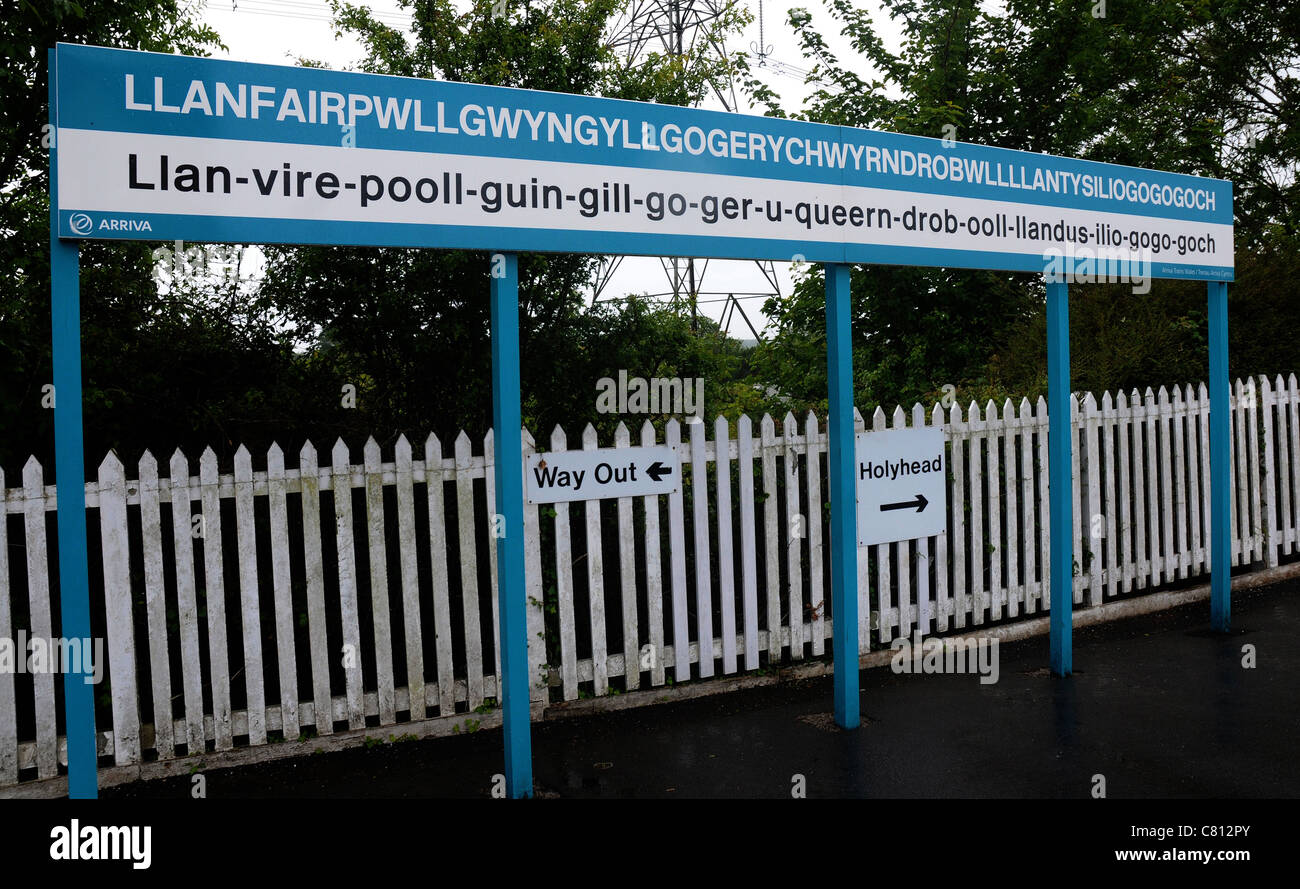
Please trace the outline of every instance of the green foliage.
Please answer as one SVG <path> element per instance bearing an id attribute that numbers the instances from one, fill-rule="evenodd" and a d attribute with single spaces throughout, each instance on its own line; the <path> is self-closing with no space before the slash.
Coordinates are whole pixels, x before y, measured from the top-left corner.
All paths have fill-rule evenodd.
<path id="1" fill-rule="evenodd" d="M 482 253 L 385 249 L 267 248 L 267 275 L 261 288 L 187 276 L 158 285 L 152 244 L 86 243 L 81 254 L 87 462 L 90 473 L 110 446 L 129 462 L 150 446 L 163 461 L 176 445 L 192 455 L 211 444 L 224 463 L 241 442 L 258 454 L 277 439 L 291 454 L 305 437 L 325 448 L 339 435 L 355 446 L 372 433 L 387 443 L 401 433 L 484 431 L 490 424 L 487 254 Z M 5 147 L 0 164 L 0 258 L 13 280 L 0 299 L 0 422 L 0 464 L 13 476 L 31 453 L 52 464 L 52 412 L 42 407 L 42 387 L 51 381 L 48 303 L 48 200 L 41 126 L 46 119 L 45 48 L 60 40 L 202 55 L 219 45 L 216 33 L 196 23 L 188 3 L 135 0 L 113 4 L 20 3 L 1 35 L 9 62 L 1 78 L 0 135 Z M 405 35 L 379 23 L 361 6 L 333 2 L 336 31 L 360 39 L 366 71 L 681 103 L 698 101 L 724 63 L 704 48 L 628 62 L 606 49 L 603 36 L 621 5 L 615 0 L 566 0 L 506 4 L 504 16 L 484 0 L 465 8 L 445 2 L 404 3 L 414 15 L 413 31 Z M 521 333 L 526 418 L 535 429 L 561 423 L 577 430 L 594 415 L 595 380 L 620 368 L 642 377 L 668 371 L 707 377 L 710 409 L 743 410 L 752 390 L 728 382 L 743 370 L 733 343 L 716 354 L 716 329 L 695 337 L 666 313 L 647 306 L 627 317 L 607 307 L 588 313 L 585 303 L 594 261 L 585 254 L 520 257 Z M 731 10 L 711 25 L 715 37 L 743 24 L 744 11 Z M 640 344 L 623 358 L 610 343 Z M 343 401 L 347 385 L 355 387 L 355 409 Z"/>
<path id="2" fill-rule="evenodd" d="M 270 249 L 262 295 L 286 317 L 308 365 L 333 378 L 335 392 L 348 381 L 357 387 L 357 410 L 330 407 L 321 414 L 323 426 L 355 439 L 373 433 L 383 441 L 404 432 L 422 435 L 431 429 L 447 441 L 461 429 L 485 430 L 491 423 L 488 254 L 479 252 L 311 247 Z M 492 0 L 478 0 L 463 12 L 449 2 L 405 3 L 415 18 L 410 36 L 377 22 L 364 7 L 333 1 L 338 31 L 359 37 L 366 53 L 360 67 L 374 72 L 668 102 L 688 102 L 700 97 L 714 65 L 701 51 L 629 65 L 605 48 L 603 34 L 620 5 L 614 0 L 562 0 L 533 4 L 510 3 L 499 16 Z M 631 375 L 705 376 L 709 409 L 743 407 L 747 391 L 727 385 L 739 366 L 735 345 L 713 336 L 696 336 L 669 313 L 633 301 L 619 308 L 583 306 L 596 261 L 589 254 L 520 256 L 520 340 L 525 424 L 546 437 L 557 422 L 579 435 L 584 421 L 603 419 L 594 413 L 597 380 L 625 367 Z"/>
<path id="3" fill-rule="evenodd" d="M 997 274 L 882 266 L 854 267 L 851 278 L 855 394 L 858 405 L 907 405 L 938 396 L 944 385 L 978 378 L 989 361 L 992 338 L 1034 307 L 1035 294 L 1023 279 Z M 777 335 L 754 350 L 753 362 L 757 372 L 787 399 L 779 409 L 825 411 L 827 386 L 825 348 L 824 280 L 819 271 L 802 278 L 789 296 L 769 300 L 766 310 L 778 329 Z"/>
<path id="4" fill-rule="evenodd" d="M 639 439 L 641 418 L 594 413 L 598 381 L 604 377 L 617 381 L 619 370 L 626 370 L 628 377 L 704 378 L 704 410 L 708 421 L 720 414 L 734 418 L 742 412 L 752 411 L 759 402 L 759 393 L 748 381 L 748 356 L 737 341 L 726 337 L 714 322 L 701 316 L 695 325 L 679 311 L 644 299 L 632 297 L 617 303 L 601 302 L 573 318 L 568 326 L 548 343 L 545 368 L 539 368 L 539 380 L 547 380 L 546 373 L 554 375 L 545 385 L 525 386 L 525 425 L 542 432 L 541 444 L 545 444 L 555 423 L 564 424 L 571 444 L 582 431 L 571 423 L 574 418 L 589 418 L 602 436 L 610 435 L 620 420 L 628 424 L 632 439 Z"/>
<path id="5" fill-rule="evenodd" d="M 902 26 L 902 46 L 885 46 L 873 12 L 849 0 L 828 3 L 851 48 L 851 58 L 838 58 L 802 8 L 789 11 L 789 22 L 811 66 L 812 95 L 803 109 L 786 109 L 741 53 L 727 59 L 710 48 L 736 33 L 749 14 L 733 4 L 694 47 L 631 61 L 606 48 L 605 36 L 624 5 L 618 0 L 509 1 L 500 16 L 496 0 L 403 0 L 414 21 L 408 34 L 381 24 L 362 6 L 332 0 L 336 31 L 360 40 L 362 70 L 682 104 L 697 102 L 731 73 L 768 113 L 1232 179 L 1238 232 L 1237 280 L 1230 288 L 1232 373 L 1285 373 L 1297 367 L 1296 339 L 1287 336 L 1300 275 L 1297 197 L 1300 1 L 1109 0 L 1104 17 L 1093 17 L 1093 1 L 880 0 L 879 9 Z M 241 441 L 257 453 L 277 438 L 292 452 L 304 437 L 325 448 L 338 434 L 356 445 L 365 437 L 486 430 L 491 420 L 487 253 L 404 249 L 267 248 L 267 276 L 260 290 L 193 277 L 159 288 L 151 245 L 92 243 L 83 246 L 82 277 L 86 448 L 90 470 L 110 446 L 129 462 L 150 446 L 164 462 L 172 447 L 214 446 L 224 460 Z M 697 323 L 641 298 L 587 307 L 593 260 L 585 254 L 520 256 L 523 417 L 543 448 L 557 423 L 575 440 L 589 420 L 607 442 L 619 417 L 595 414 L 596 381 L 606 376 L 705 378 L 705 417 L 825 410 L 824 283 L 816 270 L 765 308 L 777 331 L 772 341 L 746 352 L 703 318 Z M 59 40 L 202 55 L 221 44 L 184 0 L 122 0 L 114 3 L 9 1 L 0 35 L 7 64 L 0 74 L 0 258 L 10 280 L 0 297 L 0 462 L 11 479 L 30 453 L 51 464 L 53 414 L 40 405 L 50 366 L 45 50 Z M 961 402 L 1038 394 L 1045 390 L 1045 323 L 1041 282 L 1028 275 L 863 265 L 852 272 L 856 401 L 864 406 L 934 400 L 951 384 Z M 1077 389 L 1130 389 L 1205 378 L 1204 285 L 1157 281 L 1145 296 L 1118 285 L 1071 288 L 1072 372 Z M 356 388 L 356 408 L 341 403 L 345 384 Z"/>
<path id="6" fill-rule="evenodd" d="M 886 46 L 870 13 L 847 0 L 831 0 L 830 7 L 857 57 L 849 62 L 837 58 L 803 9 L 790 10 L 789 22 L 812 66 L 813 91 L 801 116 L 815 120 L 1232 179 L 1235 193 L 1239 279 L 1230 289 L 1232 373 L 1285 372 L 1297 366 L 1295 339 L 1276 336 L 1299 293 L 1295 271 L 1298 142 L 1296 101 L 1300 55 L 1300 3 L 1252 0 L 1108 2 L 1104 16 L 1094 16 L 1092 0 L 1010 0 L 997 10 L 973 0 L 882 0 L 880 6 L 904 31 L 898 52 Z M 962 402 L 1042 393 L 1046 377 L 1044 292 L 1037 276 L 869 266 L 853 271 L 855 394 L 860 405 L 905 403 L 938 398 L 945 385 L 955 385 Z M 1205 379 L 1205 286 L 1157 280 L 1145 296 L 1119 286 L 1091 285 L 1071 288 L 1071 350 L 1075 388 L 1095 391 Z M 753 357 L 757 374 L 798 410 L 825 405 L 823 279 L 814 273 L 802 279 L 791 295 L 768 303 L 778 334 Z M 751 89 L 752 96 L 772 109 L 773 95 Z"/>
<path id="7" fill-rule="evenodd" d="M 160 447 L 163 463 L 174 446 L 223 448 L 250 426 L 263 436 L 273 435 L 276 424 L 311 411 L 314 391 L 328 391 L 305 384 L 312 370 L 296 363 L 292 345 L 277 333 L 271 312 L 247 295 L 212 288 L 180 287 L 162 296 L 154 279 L 153 244 L 86 242 L 82 248 L 81 290 L 86 456 L 91 472 L 110 446 L 130 462 L 147 446 Z M 0 396 L 0 464 L 11 474 L 32 454 L 52 466 L 52 412 L 42 405 L 43 387 L 51 382 L 49 294 L 47 51 L 59 40 L 202 56 L 220 45 L 216 32 L 196 22 L 197 5 L 176 0 L 123 0 L 113 3 L 29 2 L 5 3 L 0 39 L 6 63 L 0 74 L 0 248 L 0 266 L 6 270 L 6 286 L 0 293 Z"/>
<path id="8" fill-rule="evenodd" d="M 196 22 L 197 4 L 175 0 L 116 0 L 112 3 L 59 0 L 7 0 L 2 4 L 3 26 L 0 30 L 0 56 L 6 61 L 0 72 L 0 183 L 7 187 L 0 194 L 0 207 L 23 206 L 34 193 L 21 186 L 16 194 L 7 190 L 12 185 L 46 177 L 48 141 L 44 142 L 48 86 L 47 53 L 58 42 L 86 43 L 153 51 L 203 55 L 219 44 L 216 32 Z M 2 223 L 8 232 L 15 219 L 6 212 Z"/>
<path id="9" fill-rule="evenodd" d="M 1150 294 L 1134 294 L 1127 285 L 1093 285 L 1071 289 L 1070 327 L 1072 387 L 1078 391 L 1144 391 L 1149 387 L 1196 384 L 1208 378 L 1208 330 L 1205 285 L 1191 282 L 1153 281 Z M 1229 374 L 1238 378 L 1260 373 L 1286 375 L 1297 370 L 1297 353 L 1294 338 L 1277 335 L 1292 324 L 1292 294 L 1300 269 L 1300 246 L 1291 239 L 1275 236 L 1258 250 L 1238 253 L 1236 282 L 1229 286 Z M 986 379 L 961 391 L 962 401 L 1023 395 L 1032 398 L 1046 394 L 1046 320 L 1041 307 L 1007 328 L 992 354 Z"/>

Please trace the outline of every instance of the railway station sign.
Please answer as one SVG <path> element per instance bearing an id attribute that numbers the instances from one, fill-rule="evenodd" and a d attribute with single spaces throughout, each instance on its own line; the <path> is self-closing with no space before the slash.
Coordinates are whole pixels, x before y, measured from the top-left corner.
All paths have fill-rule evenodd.
<path id="1" fill-rule="evenodd" d="M 61 44 L 57 48 L 56 140 L 59 147 L 59 237 L 404 246 L 665 255 L 967 267 L 1044 273 L 1052 263 L 1067 273 L 1230 280 L 1233 275 L 1232 186 L 1229 182 L 1006 149 L 840 126 L 639 102 L 478 85 Z"/>
<path id="2" fill-rule="evenodd" d="M 918 427 L 861 432 L 856 435 L 856 477 L 858 546 L 865 546 L 932 536 L 946 532 L 947 518 L 947 478 L 944 433 L 940 427 Z"/>
<path id="3" fill-rule="evenodd" d="M 525 465 L 525 487 L 528 504 L 551 503 L 674 493 L 680 490 L 680 464 L 676 450 L 668 445 L 612 448 L 527 454 Z"/>

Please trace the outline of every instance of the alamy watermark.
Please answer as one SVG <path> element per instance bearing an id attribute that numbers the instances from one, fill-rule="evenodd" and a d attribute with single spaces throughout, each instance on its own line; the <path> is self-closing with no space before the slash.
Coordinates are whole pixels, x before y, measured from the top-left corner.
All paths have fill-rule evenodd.
<path id="1" fill-rule="evenodd" d="M 996 684 L 1000 674 L 998 650 L 999 641 L 996 637 L 927 638 L 923 640 L 918 630 L 910 641 L 905 635 L 893 641 L 891 648 L 894 652 L 891 662 L 891 670 L 897 674 L 979 674 L 981 684 Z"/>
<path id="2" fill-rule="evenodd" d="M 675 414 L 692 415 L 697 419 L 703 419 L 704 378 L 657 378 L 628 377 L 626 369 L 620 369 L 617 378 L 603 377 L 597 381 L 596 409 L 598 413 L 637 414 Z"/>
<path id="3" fill-rule="evenodd" d="M 1150 252 L 1145 251 L 1125 259 L 1104 255 L 1090 247 L 1076 247 L 1072 244 L 1064 251 L 1054 246 L 1043 251 L 1044 275 L 1049 282 L 1077 284 L 1118 283 L 1132 285 L 1134 295 L 1150 293 L 1152 260 Z"/>
<path id="4" fill-rule="evenodd" d="M 103 638 L 46 638 L 38 636 L 28 637 L 26 631 L 20 629 L 14 638 L 0 637 L 0 674 L 55 674 L 59 673 L 84 674 L 83 681 L 89 685 L 99 684 L 103 678 Z"/>
<path id="5" fill-rule="evenodd" d="M 154 263 L 153 277 L 159 286 L 171 286 L 187 279 L 199 279 L 207 282 L 230 283 L 239 281 L 241 265 L 245 251 L 243 246 L 211 244 L 191 244 L 187 247 L 184 241 L 178 240 L 171 245 L 157 248 L 151 253 Z"/>
<path id="6" fill-rule="evenodd" d="M 81 824 L 78 819 L 71 819 L 69 826 L 55 826 L 50 832 L 51 843 L 49 851 L 51 860 L 118 860 L 131 862 L 133 869 L 140 870 L 148 869 L 151 864 L 151 826 L 122 826 Z"/>

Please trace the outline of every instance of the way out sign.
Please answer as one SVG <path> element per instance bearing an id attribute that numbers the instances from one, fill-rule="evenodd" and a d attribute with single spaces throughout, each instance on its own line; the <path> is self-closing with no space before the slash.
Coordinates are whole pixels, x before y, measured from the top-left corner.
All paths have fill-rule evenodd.
<path id="1" fill-rule="evenodd" d="M 676 493 L 680 488 L 680 465 L 676 450 L 667 445 L 645 447 L 600 449 L 527 454 L 525 469 L 525 484 L 528 504 L 550 503 Z"/>
<path id="2" fill-rule="evenodd" d="M 865 546 L 937 535 L 946 532 L 946 511 L 947 482 L 944 435 L 941 428 L 923 427 L 893 429 L 858 433 L 855 441 L 858 545 Z"/>

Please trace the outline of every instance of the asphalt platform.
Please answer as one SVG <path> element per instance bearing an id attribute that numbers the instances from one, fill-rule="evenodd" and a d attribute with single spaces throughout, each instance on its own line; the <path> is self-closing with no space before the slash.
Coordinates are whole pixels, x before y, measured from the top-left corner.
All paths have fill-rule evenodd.
<path id="1" fill-rule="evenodd" d="M 897 675 L 886 667 L 861 672 L 862 727 L 844 732 L 832 723 L 830 677 L 608 713 L 537 723 L 532 730 L 536 796 L 543 798 L 789 798 L 798 789 L 809 797 L 958 798 L 1089 798 L 1103 776 L 1106 798 L 1186 798 L 1255 799 L 1300 797 L 1300 762 L 1295 753 L 1300 729 L 1300 579 L 1234 594 L 1231 634 L 1210 633 L 1208 602 L 1074 631 L 1074 675 L 1064 680 L 1049 675 L 1047 636 L 999 645 L 999 681 L 982 685 L 976 675 Z M 504 763 L 500 729 L 475 734 L 391 743 L 205 772 L 207 798 L 373 798 L 488 797 Z M 192 778 L 180 776 L 103 789 L 102 798 L 189 798 Z M 1243 666 L 1246 645 L 1254 646 L 1255 667 Z"/>

